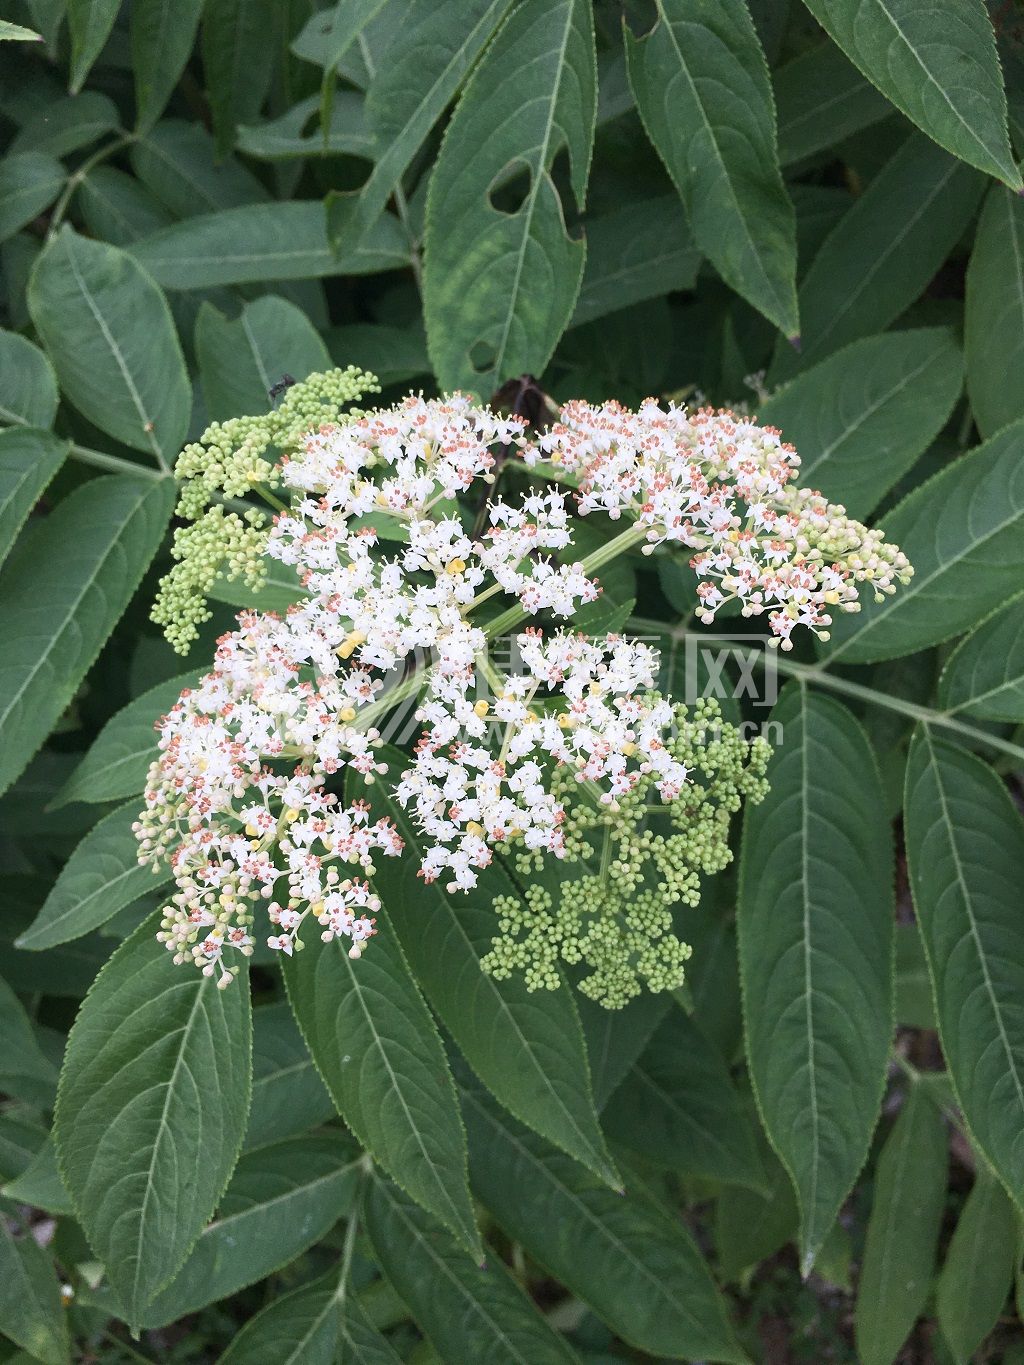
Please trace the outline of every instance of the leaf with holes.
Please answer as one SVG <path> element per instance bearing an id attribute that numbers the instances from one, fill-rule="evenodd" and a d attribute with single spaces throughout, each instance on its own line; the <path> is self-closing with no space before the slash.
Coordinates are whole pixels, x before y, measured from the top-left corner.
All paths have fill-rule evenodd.
<path id="1" fill-rule="evenodd" d="M 374 64 L 366 100 L 366 114 L 376 153 L 369 178 L 358 191 L 334 192 L 328 198 L 329 235 L 343 250 L 348 242 L 357 241 L 377 221 L 395 190 L 400 189 L 402 176 L 510 7 L 510 0 L 415 0 L 406 6 L 400 31 L 385 49 L 384 60 Z"/>
<path id="2" fill-rule="evenodd" d="M 251 1015 L 248 983 L 244 973 L 225 990 L 190 965 L 178 966 L 155 936 L 156 920 L 150 919 L 125 941 L 102 970 L 81 1010 L 69 1038 L 55 1114 L 55 1132 L 60 1169 L 80 1221 L 132 1323 L 138 1325 L 148 1304 L 179 1268 L 213 1212 L 236 1161 L 246 1123 L 251 1081 Z"/>
<path id="3" fill-rule="evenodd" d="M 896 107 L 943 147 L 968 163 L 1020 190 L 1023 184 L 1009 146 L 1005 95 L 992 24 L 982 0 L 844 0 L 805 0 L 806 6 L 846 54 Z"/>
<path id="4" fill-rule="evenodd" d="M 440 385 L 488 394 L 511 376 L 542 371 L 571 316 L 579 291 L 585 256 L 585 245 L 568 234 L 561 200 L 551 172 L 556 157 L 564 147 L 568 152 L 571 186 L 578 210 L 583 210 L 596 113 L 596 65 L 591 7 L 587 0 L 526 0 L 505 22 L 468 83 L 450 123 L 431 177 L 427 207 L 424 304 L 429 350 Z M 528 182 L 515 203 L 504 201 L 524 176 Z"/>
<path id="5" fill-rule="evenodd" d="M 625 25 L 625 41 L 630 81 L 644 125 L 686 205 L 696 245 L 729 284 L 789 338 L 800 332 L 795 287 L 796 256 L 795 215 L 779 170 L 774 106 L 767 64 L 744 0 L 719 0 L 718 4 L 694 6 L 689 0 L 654 0 L 654 26 L 639 38 Z"/>
<path id="6" fill-rule="evenodd" d="M 172 480 L 148 482 L 117 476 L 93 480 L 70 496 L 20 540 L 5 570 L 5 595 L 0 610 L 0 638 L 4 643 L 0 666 L 0 792 L 7 789 L 54 726 L 124 610 L 161 542 L 175 500 Z"/>
<path id="7" fill-rule="evenodd" d="M 752 1081 L 768 1137 L 793 1178 L 801 1211 L 800 1251 L 805 1274 L 813 1263 L 865 1159 L 883 1094 L 892 1028 L 893 922 L 893 852 L 880 779 L 867 738 L 853 716 L 839 703 L 794 683 L 785 689 L 771 715 L 783 736 L 768 767 L 769 795 L 762 805 L 747 808 L 743 834 L 738 919 L 747 1054 Z"/>
<path id="8" fill-rule="evenodd" d="M 31 316 L 55 369 L 64 395 L 96 426 L 122 442 L 166 460 L 175 457 L 184 439 L 191 409 L 191 389 L 170 311 L 160 289 L 131 256 L 118 248 L 85 238 L 66 225 L 41 253 L 31 276 L 28 299 Z"/>
<path id="9" fill-rule="evenodd" d="M 1021 868 L 1024 864 L 1024 825 L 1001 780 L 975 756 L 940 739 L 925 725 L 915 733 L 907 765 L 905 808 L 907 851 L 912 892 L 934 992 L 939 1035 L 955 1090 L 973 1139 L 1018 1204 L 1024 1207 L 1024 1155 L 1019 1138 L 1024 1125 L 1024 933 L 1018 909 Z"/>

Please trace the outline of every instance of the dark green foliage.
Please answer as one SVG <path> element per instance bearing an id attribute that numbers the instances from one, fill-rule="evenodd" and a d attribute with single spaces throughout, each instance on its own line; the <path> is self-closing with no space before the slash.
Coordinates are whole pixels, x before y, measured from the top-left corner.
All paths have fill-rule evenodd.
<path id="1" fill-rule="evenodd" d="M 1024 18 L 999 0 L 135 0 L 9 0 L 0 31 L 0 1360 L 263 1365 L 690 1360 L 887 1364 L 1024 1360 L 1019 1230 L 1024 1206 L 1024 199 Z M 185 664 L 148 621 L 158 576 L 168 570 L 176 454 L 211 422 L 267 411 L 289 380 L 350 363 L 379 375 L 383 402 L 460 387 L 486 402 L 516 380 L 538 421 L 569 397 L 727 405 L 778 428 L 802 455 L 803 482 L 883 527 L 916 567 L 909 586 L 836 621 L 829 640 L 771 656 L 739 615 L 699 626 L 687 553 L 629 554 L 601 571 L 612 626 L 658 642 L 670 691 L 704 688 L 774 745 L 767 798 L 733 829 L 734 865 L 672 919 L 693 952 L 682 988 L 607 1012 L 568 988 L 546 993 L 481 971 L 503 904 L 519 904 L 527 888 L 513 860 L 496 862 L 467 898 L 417 879 L 415 855 L 380 868 L 381 934 L 356 962 L 312 942 L 282 967 L 263 945 L 231 988 L 174 965 L 153 934 L 164 878 L 138 865 L 132 827 L 157 744 L 153 724 L 202 673 L 239 607 L 284 610 L 302 591 L 291 569 L 276 564 L 259 593 L 223 579 Z M 370 794 L 414 850 L 419 832 L 380 784 Z"/>

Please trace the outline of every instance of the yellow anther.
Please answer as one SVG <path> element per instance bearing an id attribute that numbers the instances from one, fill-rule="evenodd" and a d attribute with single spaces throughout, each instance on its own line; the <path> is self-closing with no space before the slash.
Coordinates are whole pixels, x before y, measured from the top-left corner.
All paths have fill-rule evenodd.
<path id="1" fill-rule="evenodd" d="M 318 901 L 311 904 L 310 908 L 313 914 L 318 917 L 324 913 L 325 907 L 323 901 Z"/>
<path id="2" fill-rule="evenodd" d="M 824 600 L 831 605 L 835 605 L 839 603 L 840 599 L 840 593 L 836 590 L 829 590 L 824 595 Z"/>
<path id="3" fill-rule="evenodd" d="M 285 822 L 290 824 L 299 818 L 300 813 L 297 809 L 291 808 L 285 811 L 284 817 Z"/>
<path id="4" fill-rule="evenodd" d="M 572 729 L 577 725 L 577 719 L 568 713 L 564 713 L 559 716 L 558 723 L 561 729 L 566 730 Z"/>
<path id="5" fill-rule="evenodd" d="M 489 706 L 487 702 L 483 700 L 479 700 L 474 706 L 474 713 L 477 717 L 482 719 L 488 714 Z"/>
<path id="6" fill-rule="evenodd" d="M 365 642 L 367 637 L 364 631 L 354 630 L 348 635 L 343 643 L 334 651 L 343 659 L 348 659 L 354 652 L 357 647 Z"/>
<path id="7" fill-rule="evenodd" d="M 484 827 L 479 823 L 475 821 L 469 821 L 466 826 L 467 832 L 479 838 L 483 838 L 485 833 Z"/>
<path id="8" fill-rule="evenodd" d="M 343 709 L 340 713 L 340 717 L 344 723 L 350 722 L 354 720 L 356 715 L 356 709 L 350 706 Z"/>
<path id="9" fill-rule="evenodd" d="M 451 560 L 446 567 L 446 572 L 451 575 L 462 574 L 466 568 L 466 564 L 463 559 L 456 557 Z"/>
<path id="10" fill-rule="evenodd" d="M 245 832 L 248 837 L 253 838 L 259 838 L 259 832 L 255 826 L 250 823 L 245 826 Z"/>
<path id="11" fill-rule="evenodd" d="M 632 742 L 627 742 L 622 747 L 623 753 L 627 756 L 633 756 L 636 752 L 636 745 Z"/>

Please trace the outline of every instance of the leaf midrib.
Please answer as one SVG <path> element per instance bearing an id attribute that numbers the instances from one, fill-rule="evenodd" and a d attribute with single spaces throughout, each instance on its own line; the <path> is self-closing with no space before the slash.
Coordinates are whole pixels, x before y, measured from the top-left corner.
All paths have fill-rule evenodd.
<path id="1" fill-rule="evenodd" d="M 971 937 L 982 973 L 983 983 L 997 1027 L 999 1038 L 1006 1061 L 1008 1073 L 1012 1079 L 1017 1098 L 1019 1112 L 1024 1115 L 1024 1086 L 1006 1030 L 1000 1005 L 995 992 L 986 956 L 979 935 L 977 921 L 956 836 L 959 828 L 952 819 L 940 764 L 937 760 L 930 727 L 924 723 L 922 730 L 939 800 L 941 816 L 947 831 L 948 844 L 953 858 L 957 882 Z"/>

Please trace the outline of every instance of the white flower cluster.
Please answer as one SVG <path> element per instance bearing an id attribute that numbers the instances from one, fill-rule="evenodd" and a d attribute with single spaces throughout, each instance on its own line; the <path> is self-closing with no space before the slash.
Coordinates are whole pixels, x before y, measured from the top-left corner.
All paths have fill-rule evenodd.
<path id="1" fill-rule="evenodd" d="M 880 533 L 846 517 L 845 509 L 794 483 L 800 459 L 776 429 L 759 426 L 755 420 L 708 408 L 693 412 L 647 400 L 635 414 L 612 401 L 599 408 L 578 400 L 565 404 L 559 421 L 524 455 L 528 462 L 545 457 L 577 475 L 581 513 L 600 511 L 615 519 L 627 512 L 644 532 L 647 552 L 664 540 L 698 549 L 689 563 L 698 575 L 699 618 L 708 625 L 725 603 L 738 599 L 745 618 L 768 613 L 770 627 L 784 649 L 791 648 L 791 632 L 800 624 L 827 640 L 831 608 L 859 610 L 858 584 L 870 582 L 878 601 L 913 574 L 906 557 Z"/>
<path id="2" fill-rule="evenodd" d="M 330 789 L 344 771 L 369 783 L 385 772 L 375 720 L 387 708 L 384 685 L 415 657 L 429 657 L 415 758 L 394 789 L 425 837 L 421 873 L 429 881 L 445 874 L 449 889 L 469 889 L 503 842 L 562 855 L 564 806 L 552 793 L 551 773 L 568 768 L 601 802 L 613 803 L 646 778 L 672 803 L 688 779 L 666 742 L 672 707 L 653 692 L 656 653 L 614 634 L 596 642 L 566 628 L 520 634 L 521 671 L 500 676 L 488 658 L 489 629 L 474 612 L 497 593 L 515 599 L 518 621 L 542 611 L 566 619 L 601 592 L 593 571 L 611 552 L 574 559 L 571 512 L 602 512 L 636 522 L 625 540 L 648 548 L 667 539 L 695 548 L 704 620 L 735 596 L 747 615 L 766 611 L 784 644 L 798 622 L 820 631 L 828 604 L 854 605 L 859 580 L 885 592 L 910 571 L 900 553 L 814 494 L 789 487 L 797 459 L 775 433 L 730 415 L 661 410 L 652 400 L 635 415 L 617 406 L 566 405 L 562 422 L 530 444 L 519 418 L 503 419 L 457 395 L 439 402 L 410 397 L 397 407 L 322 426 L 280 464 L 280 482 L 293 498 L 269 531 L 267 555 L 295 568 L 308 596 L 281 617 L 247 612 L 220 642 L 213 671 L 161 721 L 161 755 L 151 771 L 145 809 L 136 827 L 142 861 L 170 860 L 177 885 L 159 934 L 178 962 L 191 959 L 225 985 L 236 970 L 226 952 L 252 953 L 253 901 L 270 897 L 271 948 L 290 954 L 302 945 L 299 928 L 313 914 L 325 940 L 345 938 L 355 958 L 374 929 L 375 897 L 367 881 L 345 875 L 346 863 L 372 875 L 374 855 L 397 856 L 404 846 L 393 824 Z M 483 535 L 468 534 L 454 499 L 492 475 L 499 447 L 519 451 L 528 467 L 548 459 L 574 474 L 579 487 L 529 493 L 514 503 L 494 500 Z M 474 700 L 478 669 L 492 686 L 494 701 Z"/>

